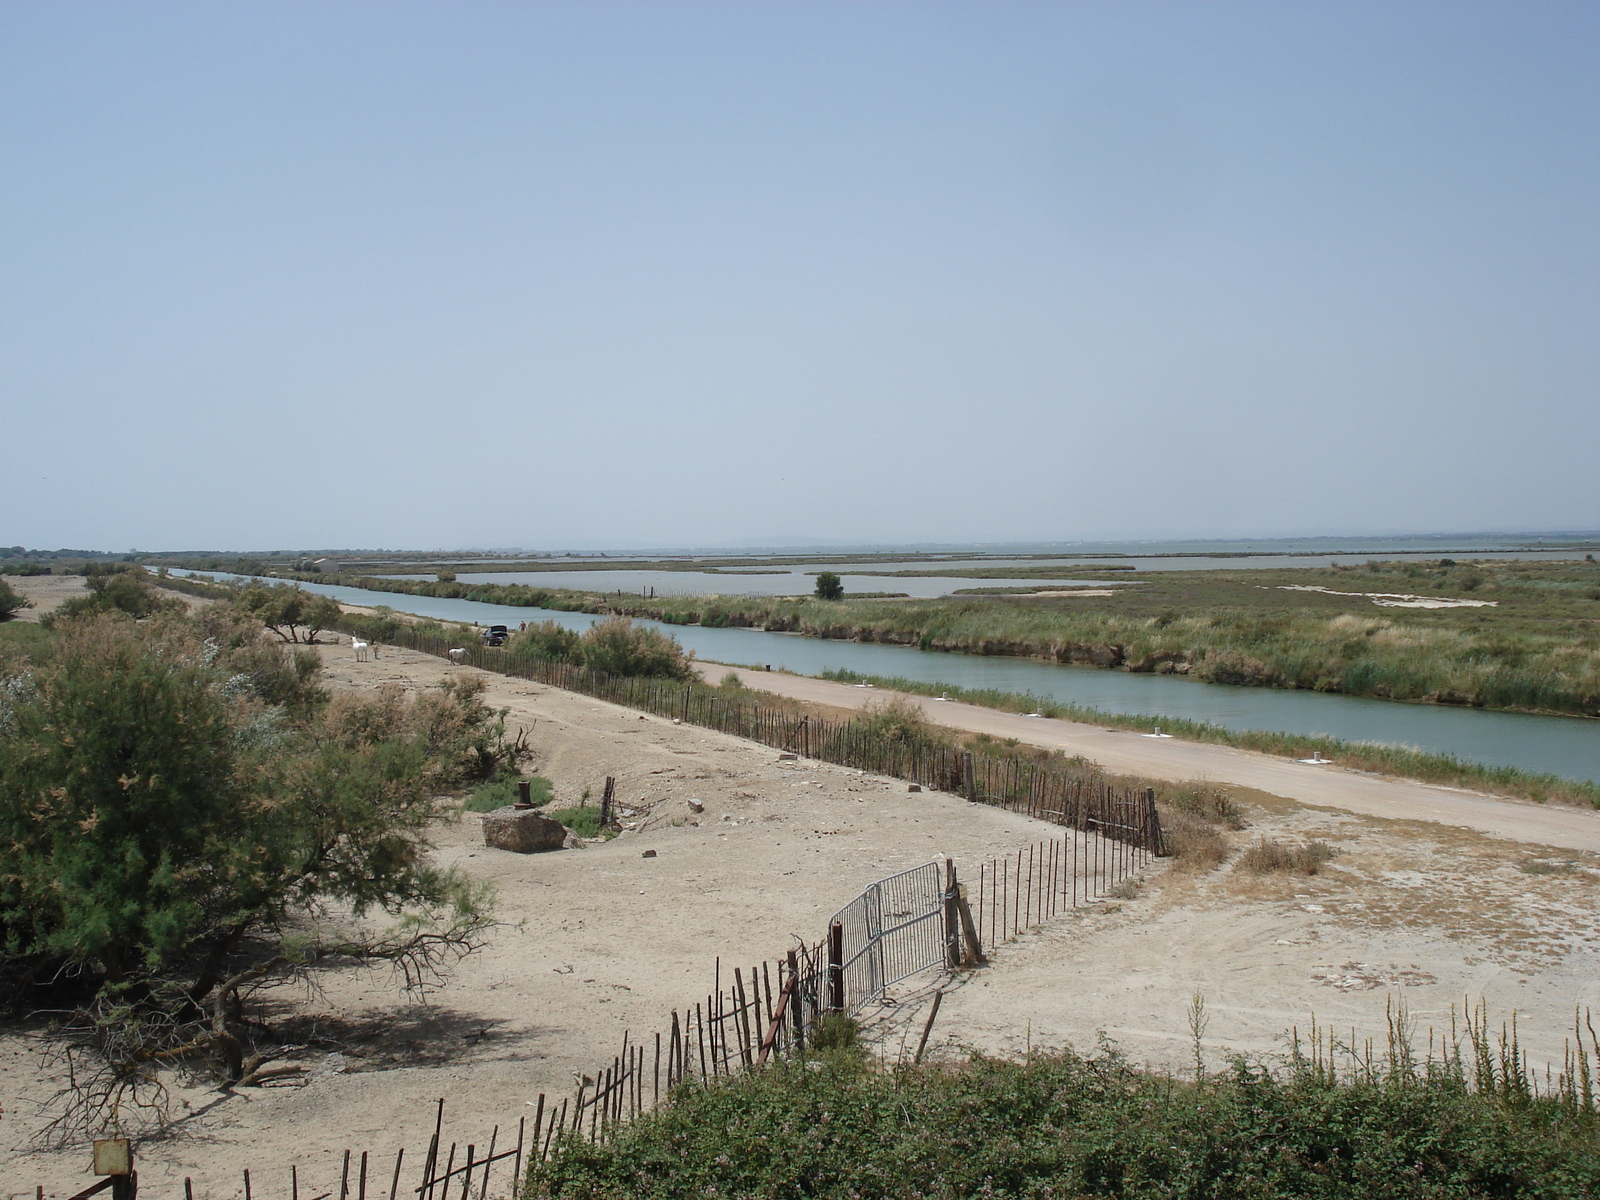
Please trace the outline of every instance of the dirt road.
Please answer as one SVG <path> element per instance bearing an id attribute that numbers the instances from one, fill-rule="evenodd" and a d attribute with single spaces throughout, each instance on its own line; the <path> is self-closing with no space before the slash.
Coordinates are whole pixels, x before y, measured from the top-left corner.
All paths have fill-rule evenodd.
<path id="1" fill-rule="evenodd" d="M 1518 841 L 1584 851 L 1600 850 L 1600 812 L 1514 801 L 1461 790 L 1348 771 L 1335 764 L 1314 766 L 1237 748 L 1146 735 L 1057 719 L 1027 717 L 974 705 L 782 673 L 733 668 L 720 664 L 702 663 L 701 674 L 713 683 L 735 670 L 749 687 L 801 700 L 844 708 L 856 708 L 896 695 L 918 706 L 931 722 L 956 729 L 1016 739 L 1027 744 L 1084 756 L 1110 771 L 1167 780 L 1203 780 L 1246 787 L 1306 803 L 1379 817 L 1432 821 Z"/>

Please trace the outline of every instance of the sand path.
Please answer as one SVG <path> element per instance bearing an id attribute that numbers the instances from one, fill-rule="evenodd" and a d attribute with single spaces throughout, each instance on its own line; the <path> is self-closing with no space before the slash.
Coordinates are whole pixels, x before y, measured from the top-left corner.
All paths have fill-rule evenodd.
<path id="1" fill-rule="evenodd" d="M 1381 817 L 1434 821 L 1518 841 L 1584 851 L 1600 850 L 1600 812 L 1498 798 L 1478 793 L 1350 771 L 1335 765 L 1311 766 L 1249 750 L 1140 734 L 1058 719 L 1028 717 L 963 703 L 776 672 L 763 672 L 703 662 L 700 673 L 713 683 L 734 669 L 749 687 L 801 700 L 844 708 L 858 708 L 892 695 L 914 703 L 933 723 L 1083 756 L 1111 771 L 1165 780 L 1204 780 L 1246 787 L 1310 804 Z"/>

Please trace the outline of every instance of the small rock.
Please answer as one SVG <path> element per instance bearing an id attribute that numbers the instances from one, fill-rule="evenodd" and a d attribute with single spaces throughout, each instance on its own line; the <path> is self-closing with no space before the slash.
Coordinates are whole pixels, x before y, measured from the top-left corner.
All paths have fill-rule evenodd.
<path id="1" fill-rule="evenodd" d="M 653 849 L 642 851 L 641 858 L 653 858 L 657 857 L 657 851 Z"/>
<path id="2" fill-rule="evenodd" d="M 915 784 L 910 784 L 907 790 L 911 793 L 918 793 L 922 791 L 921 785 Z"/>
<path id="3" fill-rule="evenodd" d="M 704 805 L 699 799 L 691 798 L 686 802 L 690 811 L 697 814 L 704 812 Z"/>
<path id="4" fill-rule="evenodd" d="M 345 1073 L 348 1069 L 348 1062 L 341 1053 L 333 1052 L 327 1055 L 322 1062 L 313 1067 L 308 1074 L 308 1080 L 315 1080 L 335 1074 Z"/>
<path id="5" fill-rule="evenodd" d="M 519 809 L 514 806 L 506 806 L 486 814 L 483 819 L 484 840 L 487 846 L 519 853 L 532 853 L 558 849 L 562 847 L 568 832 L 560 823 L 533 809 Z"/>
<path id="6" fill-rule="evenodd" d="M 797 760 L 798 754 L 786 752 L 779 755 L 779 761 L 790 761 Z"/>

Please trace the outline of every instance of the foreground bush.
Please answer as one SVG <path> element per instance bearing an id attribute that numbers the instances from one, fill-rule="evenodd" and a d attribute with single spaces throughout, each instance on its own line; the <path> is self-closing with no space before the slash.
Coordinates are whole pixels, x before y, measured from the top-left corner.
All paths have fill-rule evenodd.
<path id="1" fill-rule="evenodd" d="M 1593 1113 L 1571 1103 L 1478 1094 L 1451 1070 L 1339 1082 L 1305 1066 L 1283 1081 L 1246 1064 L 1197 1086 L 1136 1070 L 1111 1050 L 1086 1058 L 1066 1052 L 1019 1063 L 977 1058 L 958 1066 L 877 1071 L 845 1053 L 766 1070 L 721 1086 L 682 1088 L 668 1107 L 621 1130 L 609 1145 L 564 1142 L 548 1163 L 529 1172 L 529 1194 L 541 1197 L 808 1197 L 831 1198 L 1013 1196 L 1041 1197 L 1400 1198 L 1594 1196 L 1600 1188 L 1600 1150 Z"/>
<path id="2" fill-rule="evenodd" d="M 259 628 L 220 608 L 195 619 L 169 614 L 141 621 L 113 611 L 58 624 L 62 635 L 44 664 L 12 661 L 0 679 L 0 1004 L 26 1011 L 48 1005 L 62 1016 L 58 1036 L 80 1054 L 66 1118 L 73 1129 L 98 1129 L 162 1102 L 165 1070 L 186 1065 L 235 1086 L 257 1079 L 273 1051 L 253 1049 L 265 1026 L 244 1016 L 249 994 L 326 958 L 391 961 L 415 984 L 473 945 L 488 919 L 483 892 L 429 858 L 429 825 L 448 808 L 440 792 L 514 767 L 519 748 L 504 741 L 504 714 L 483 704 L 481 681 L 456 681 L 408 699 L 399 689 L 329 698 L 315 685 L 315 655 L 270 641 Z M 365 914 L 398 917 L 392 925 L 349 921 Z"/>

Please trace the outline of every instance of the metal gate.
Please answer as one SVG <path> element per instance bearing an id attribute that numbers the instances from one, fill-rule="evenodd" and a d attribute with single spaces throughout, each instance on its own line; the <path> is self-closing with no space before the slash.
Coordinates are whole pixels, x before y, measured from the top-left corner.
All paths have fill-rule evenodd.
<path id="1" fill-rule="evenodd" d="M 946 964 L 943 866 L 935 861 L 870 884 L 858 897 L 834 915 L 829 924 L 842 928 L 842 975 L 845 1011 L 853 1013 L 881 996 L 887 987 L 923 970 Z"/>

